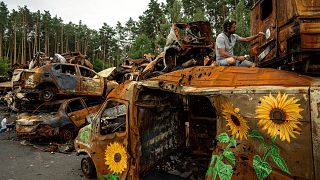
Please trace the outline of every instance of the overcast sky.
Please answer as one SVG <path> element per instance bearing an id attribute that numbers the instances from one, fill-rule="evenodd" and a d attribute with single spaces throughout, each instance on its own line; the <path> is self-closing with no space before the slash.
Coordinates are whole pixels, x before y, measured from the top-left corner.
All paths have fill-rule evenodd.
<path id="1" fill-rule="evenodd" d="M 56 15 L 62 19 L 64 23 L 73 22 L 74 24 L 78 24 L 80 20 L 90 28 L 98 30 L 100 28 L 101 28 L 104 22 L 111 26 L 115 27 L 118 20 L 124 25 L 128 20 L 131 16 L 136 22 L 139 16 L 144 14 L 143 13 L 147 8 L 150 0 L 0 0 L 4 2 L 7 6 L 10 12 L 12 12 L 12 9 L 18 10 L 18 6 L 22 7 L 26 5 L 31 12 L 35 12 L 39 9 L 43 14 L 44 10 L 48 10 L 53 18 Z M 165 2 L 165 0 L 156 0 L 159 2 Z"/>

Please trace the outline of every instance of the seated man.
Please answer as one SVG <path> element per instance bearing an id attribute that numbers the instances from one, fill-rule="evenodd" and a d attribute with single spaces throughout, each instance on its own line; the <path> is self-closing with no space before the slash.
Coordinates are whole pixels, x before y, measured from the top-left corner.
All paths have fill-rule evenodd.
<path id="1" fill-rule="evenodd" d="M 263 32 L 260 32 L 256 35 L 244 38 L 239 36 L 240 35 L 235 34 L 236 28 L 236 21 L 227 19 L 224 23 L 223 25 L 223 29 L 224 31 L 217 36 L 216 41 L 216 59 L 217 65 L 224 66 L 236 65 L 237 66 L 255 66 L 255 64 L 250 61 L 246 60 L 246 56 L 237 56 L 233 54 L 233 49 L 236 42 L 249 42 L 264 34 Z"/>

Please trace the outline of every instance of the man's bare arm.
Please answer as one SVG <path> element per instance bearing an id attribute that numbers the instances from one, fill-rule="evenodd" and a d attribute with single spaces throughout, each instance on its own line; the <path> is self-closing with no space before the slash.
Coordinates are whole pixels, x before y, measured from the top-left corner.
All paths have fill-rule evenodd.
<path id="1" fill-rule="evenodd" d="M 233 57 L 233 58 L 237 59 L 236 56 L 230 54 L 225 51 L 225 48 L 218 48 L 218 50 L 220 54 L 220 56 L 224 57 L 225 58 Z"/>
<path id="2" fill-rule="evenodd" d="M 265 34 L 263 32 L 259 32 L 259 33 L 253 36 L 248 37 L 244 38 L 240 38 L 240 40 L 239 38 L 240 42 L 249 42 L 255 39 L 260 36 L 264 36 Z"/>

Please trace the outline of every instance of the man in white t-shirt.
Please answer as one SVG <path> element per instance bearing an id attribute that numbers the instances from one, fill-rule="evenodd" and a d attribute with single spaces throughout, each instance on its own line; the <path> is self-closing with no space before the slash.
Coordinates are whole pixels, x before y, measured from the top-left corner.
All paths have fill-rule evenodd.
<path id="1" fill-rule="evenodd" d="M 244 38 L 236 34 L 235 35 L 236 27 L 236 21 L 228 19 L 224 22 L 223 27 L 224 31 L 217 36 L 216 41 L 215 47 L 216 49 L 216 61 L 218 65 L 223 66 L 230 66 L 234 65 L 239 66 L 255 66 L 253 65 L 255 64 L 250 61 L 246 60 L 246 57 L 242 55 L 237 56 L 233 54 L 233 49 L 236 42 L 249 42 L 255 39 L 260 36 L 264 35 L 264 33 L 260 32 L 256 35 Z"/>

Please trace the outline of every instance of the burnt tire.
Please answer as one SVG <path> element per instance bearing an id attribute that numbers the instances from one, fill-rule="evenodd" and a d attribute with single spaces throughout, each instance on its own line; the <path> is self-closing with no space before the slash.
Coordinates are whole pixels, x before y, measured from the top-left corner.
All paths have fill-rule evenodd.
<path id="1" fill-rule="evenodd" d="M 74 133 L 75 135 L 73 128 L 64 127 L 66 128 L 62 128 L 59 133 L 59 138 L 60 136 L 61 141 L 66 142 L 72 141 L 74 138 Z"/>
<path id="2" fill-rule="evenodd" d="M 90 157 L 86 157 L 82 159 L 81 162 L 81 169 L 84 175 L 88 178 L 92 178 L 96 177 L 96 170 L 93 162 L 91 158 Z"/>
<path id="3" fill-rule="evenodd" d="M 48 101 L 50 101 L 54 99 L 55 95 L 56 94 L 54 89 L 53 88 L 49 88 L 47 89 L 43 89 L 40 94 L 40 96 L 41 100 Z"/>

